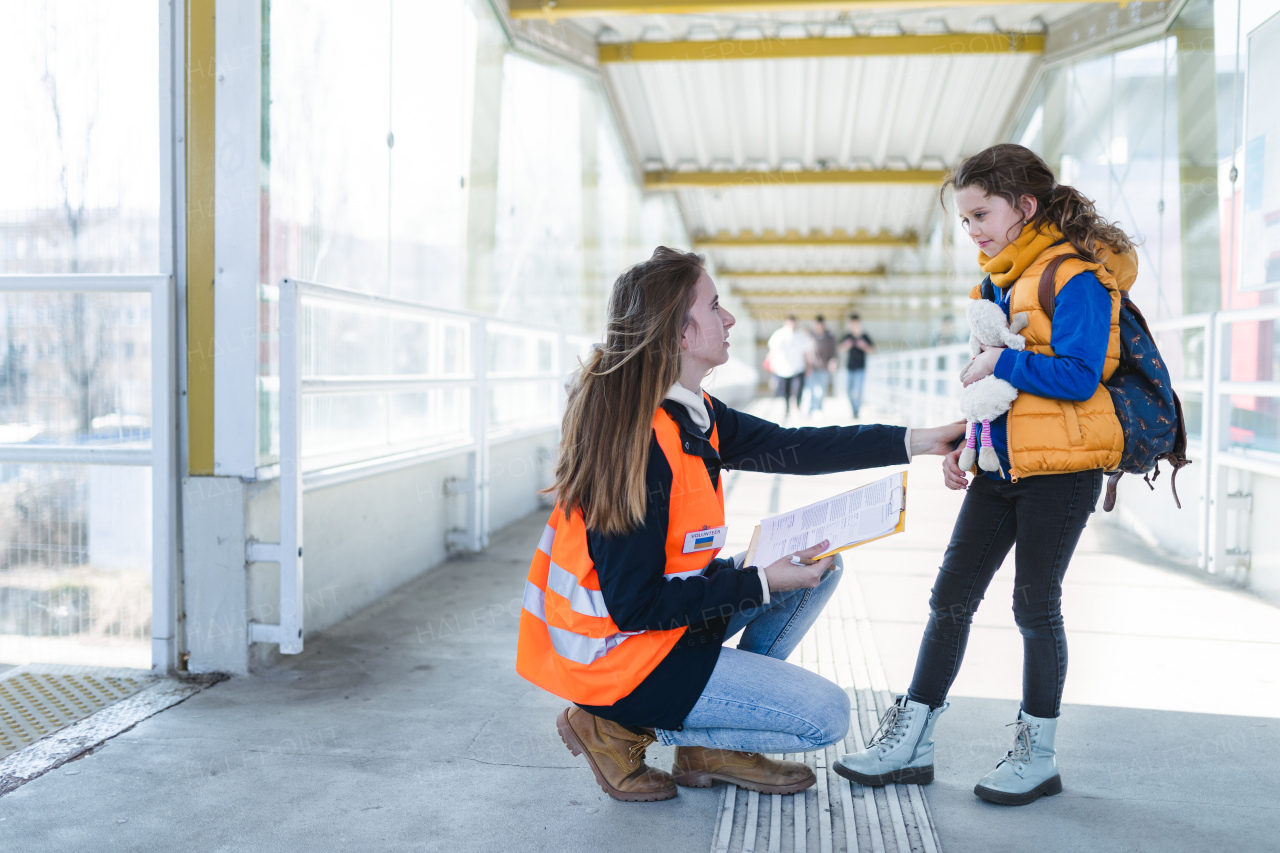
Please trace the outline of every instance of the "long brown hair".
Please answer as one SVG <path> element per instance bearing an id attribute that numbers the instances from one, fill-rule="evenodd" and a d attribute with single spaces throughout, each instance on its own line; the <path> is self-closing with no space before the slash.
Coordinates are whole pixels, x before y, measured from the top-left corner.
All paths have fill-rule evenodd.
<path id="1" fill-rule="evenodd" d="M 588 527 L 610 535 L 630 533 L 643 522 L 647 504 L 646 476 L 653 419 L 659 405 L 681 373 L 681 339 L 693 302 L 695 286 L 704 269 L 702 256 L 659 246 L 648 260 L 629 268 L 615 281 L 609 302 L 604 342 L 593 351 L 570 384 L 554 487 L 559 505 L 566 514 L 580 508 Z"/>
<path id="2" fill-rule="evenodd" d="M 971 186 L 979 188 L 988 196 L 998 196 L 1017 208 L 1022 197 L 1027 194 L 1037 200 L 1037 210 L 1030 223 L 1041 231 L 1051 222 L 1080 253 L 1095 261 L 1099 260 L 1099 249 L 1104 248 L 1118 255 L 1133 250 L 1133 243 L 1123 230 L 1100 215 L 1091 200 L 1072 187 L 1058 184 L 1048 164 L 1032 151 L 1020 145 L 1007 143 L 992 146 L 966 159 L 944 181 L 939 195 L 945 212 L 945 194 L 948 187 L 960 190 Z"/>

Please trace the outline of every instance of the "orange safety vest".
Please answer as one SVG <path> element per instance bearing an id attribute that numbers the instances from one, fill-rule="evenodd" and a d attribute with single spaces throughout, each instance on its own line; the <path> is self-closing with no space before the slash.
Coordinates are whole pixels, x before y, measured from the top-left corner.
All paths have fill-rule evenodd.
<path id="1" fill-rule="evenodd" d="M 566 515 L 558 503 L 551 515 L 532 560 L 523 598 L 516 668 L 521 676 L 554 694 L 577 704 L 609 706 L 631 693 L 655 669 L 687 629 L 622 632 L 609 615 L 587 544 L 587 528 L 579 508 Z M 679 427 L 671 416 L 659 406 L 653 421 L 654 432 L 673 473 L 666 543 L 665 580 L 702 575 L 719 549 L 683 554 L 686 533 L 722 525 L 725 519 L 723 492 L 718 482 L 714 490 L 703 458 L 684 453 Z M 710 443 L 719 452 L 718 431 L 713 427 Z"/>

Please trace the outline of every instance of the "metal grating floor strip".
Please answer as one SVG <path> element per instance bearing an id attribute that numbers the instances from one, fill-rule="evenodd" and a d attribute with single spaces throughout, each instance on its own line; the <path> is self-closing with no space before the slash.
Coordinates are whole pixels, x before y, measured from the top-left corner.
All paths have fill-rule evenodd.
<path id="1" fill-rule="evenodd" d="M 6 672 L 3 681 L 10 691 L 21 693 L 11 682 L 12 677 L 26 673 L 32 676 L 74 677 L 74 683 L 87 684 L 99 699 L 113 691 L 118 697 L 88 714 L 14 751 L 0 755 L 0 796 L 89 751 L 161 711 L 181 702 L 205 688 L 226 678 L 223 674 L 185 675 L 181 678 L 155 676 L 136 670 L 112 670 L 103 668 L 50 665 L 30 665 Z M 23 680 L 23 689 L 31 694 L 31 680 L 47 686 L 49 679 L 37 678 Z M 47 708 L 50 703 L 38 689 L 33 692 Z M 139 682 L 139 686 L 125 693 L 131 680 Z M 86 704 L 87 697 L 83 697 L 80 704 Z"/>
<path id="2" fill-rule="evenodd" d="M 831 853 L 845 850 L 860 853 L 942 853 L 924 795 L 918 786 L 890 785 L 876 790 L 848 782 L 831 769 L 839 754 L 860 750 L 875 732 L 880 716 L 893 699 L 876 646 L 857 573 L 846 568 L 845 577 L 809 635 L 805 637 L 791 660 L 847 688 L 853 704 L 849 734 L 844 743 L 807 755 L 774 756 L 806 761 L 818 776 L 818 783 L 801 795 L 763 796 L 726 785 L 711 846 L 713 853 L 750 853 L 767 850 L 771 853 Z"/>
<path id="3" fill-rule="evenodd" d="M 110 670 L 87 668 L 20 666 L 0 676 L 0 759 L 47 735 L 51 734 L 143 689 L 154 679 L 148 672 L 135 670 Z"/>

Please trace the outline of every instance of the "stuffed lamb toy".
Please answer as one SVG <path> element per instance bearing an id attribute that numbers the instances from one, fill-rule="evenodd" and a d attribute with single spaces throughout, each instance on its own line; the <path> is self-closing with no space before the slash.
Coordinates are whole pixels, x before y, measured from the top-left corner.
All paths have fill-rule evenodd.
<path id="1" fill-rule="evenodd" d="M 1017 389 L 1003 379 L 990 375 L 964 388 L 960 398 L 961 410 L 968 422 L 966 430 L 966 445 L 959 458 L 958 465 L 962 471 L 972 470 L 975 460 L 983 471 L 1002 471 L 990 435 L 990 422 L 1009 410 L 1018 393 Z M 967 310 L 967 319 L 971 330 L 970 345 L 971 358 L 979 355 L 983 344 L 990 346 L 1001 346 L 1020 351 L 1025 348 L 1025 339 L 1017 333 L 1028 326 L 1028 317 L 1025 312 L 1014 315 L 1010 321 L 1000 306 L 986 299 L 971 300 Z M 981 452 L 977 447 L 977 431 L 981 423 Z"/>

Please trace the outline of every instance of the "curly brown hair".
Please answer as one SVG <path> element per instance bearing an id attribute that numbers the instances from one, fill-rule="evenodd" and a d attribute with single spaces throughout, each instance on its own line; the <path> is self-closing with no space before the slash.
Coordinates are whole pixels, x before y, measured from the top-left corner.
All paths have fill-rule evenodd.
<path id="1" fill-rule="evenodd" d="M 1024 195 L 1036 199 L 1037 208 L 1031 222 L 1039 231 L 1052 222 L 1082 255 L 1097 262 L 1099 248 L 1103 247 L 1116 254 L 1124 254 L 1134 249 L 1134 243 L 1121 228 L 1102 217 L 1091 200 L 1072 187 L 1058 184 L 1052 171 L 1042 158 L 1021 145 L 1007 143 L 992 146 L 964 160 L 945 180 L 940 191 L 940 200 L 945 211 L 945 196 L 948 186 L 956 190 L 978 187 L 988 196 L 998 196 L 1016 208 Z"/>

